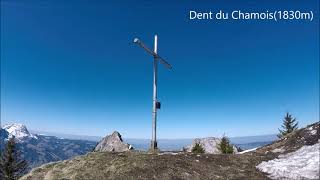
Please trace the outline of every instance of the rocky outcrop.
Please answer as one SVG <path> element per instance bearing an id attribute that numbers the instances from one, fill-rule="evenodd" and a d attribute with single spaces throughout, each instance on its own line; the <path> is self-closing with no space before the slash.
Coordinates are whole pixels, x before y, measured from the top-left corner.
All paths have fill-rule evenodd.
<path id="1" fill-rule="evenodd" d="M 205 152 L 205 153 L 212 154 L 221 154 L 221 152 L 218 148 L 218 144 L 222 141 L 221 140 L 220 138 L 210 137 L 206 137 L 208 138 L 197 138 L 193 140 L 192 144 L 184 148 L 187 152 L 191 152 L 192 148 L 197 144 L 199 144 L 204 148 Z M 234 145 L 233 147 L 233 152 L 236 153 L 237 151 L 237 149 Z"/>
<path id="2" fill-rule="evenodd" d="M 124 142 L 123 141 L 119 132 L 115 131 L 112 134 L 105 137 L 101 140 L 95 148 L 94 151 L 105 151 L 118 152 L 122 152 L 127 151 L 132 149 L 134 148 L 130 145 Z"/>

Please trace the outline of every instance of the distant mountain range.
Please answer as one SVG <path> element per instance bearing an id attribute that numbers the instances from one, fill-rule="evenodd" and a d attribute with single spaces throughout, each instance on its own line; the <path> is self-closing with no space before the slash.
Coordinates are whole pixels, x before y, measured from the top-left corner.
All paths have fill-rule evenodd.
<path id="1" fill-rule="evenodd" d="M 264 145 L 269 144 L 278 139 L 276 134 L 272 134 L 268 135 L 251 136 L 235 137 L 231 137 L 230 139 L 232 143 L 244 150 L 259 147 Z M 185 138 L 187 139 L 158 139 L 158 145 L 161 150 L 168 151 L 176 151 L 181 150 L 183 146 L 184 147 L 191 144 L 193 139 L 189 138 Z M 47 132 L 35 131 L 30 131 L 37 134 L 44 134 L 52 136 L 61 137 L 66 139 L 85 140 L 93 141 L 97 142 L 103 138 L 104 137 L 96 136 L 75 135 L 58 133 Z M 132 145 L 135 149 L 140 150 L 148 150 L 148 149 L 150 145 L 150 140 L 148 139 L 128 138 L 124 137 L 124 141 Z"/>
<path id="2" fill-rule="evenodd" d="M 15 137 L 17 144 L 17 146 L 21 153 L 22 157 L 27 161 L 30 168 L 36 167 L 46 163 L 55 161 L 64 160 L 71 158 L 78 155 L 82 155 L 92 150 L 95 146 L 97 142 L 85 140 L 72 140 L 60 138 L 53 136 L 42 135 L 30 133 L 24 125 L 20 124 L 9 124 L 0 129 L 0 148 L 3 149 L 5 142 L 11 137 Z"/>
<path id="3" fill-rule="evenodd" d="M 35 134 L 39 134 L 47 136 L 53 136 L 62 138 L 66 139 L 77 140 L 84 140 L 93 141 L 97 142 L 101 140 L 103 137 L 99 136 L 95 136 L 81 135 L 77 135 L 61 133 L 51 132 L 42 131 L 34 130 L 30 130 L 31 133 Z"/>

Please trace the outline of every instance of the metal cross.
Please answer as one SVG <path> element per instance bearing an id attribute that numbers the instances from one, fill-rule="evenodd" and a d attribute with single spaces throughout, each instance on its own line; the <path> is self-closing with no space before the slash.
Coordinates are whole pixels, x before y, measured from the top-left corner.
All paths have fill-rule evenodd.
<path id="1" fill-rule="evenodd" d="M 157 109 L 160 109 L 160 102 L 158 102 L 157 97 L 157 77 L 158 65 L 158 61 L 164 65 L 169 69 L 173 68 L 172 67 L 167 61 L 160 57 L 157 51 L 158 40 L 157 35 L 155 35 L 154 40 L 154 51 L 150 50 L 142 41 L 137 38 L 134 39 L 134 43 L 135 43 L 141 47 L 147 52 L 152 55 L 154 59 L 153 60 L 153 102 L 152 121 L 152 137 L 150 150 L 153 151 L 158 149 L 157 144 L 156 130 L 157 116 Z"/>

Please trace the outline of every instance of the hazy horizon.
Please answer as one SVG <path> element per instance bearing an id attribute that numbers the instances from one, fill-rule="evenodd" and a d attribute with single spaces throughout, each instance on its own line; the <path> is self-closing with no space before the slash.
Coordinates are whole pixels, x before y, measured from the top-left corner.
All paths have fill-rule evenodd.
<path id="1" fill-rule="evenodd" d="M 112 134 L 112 132 L 106 134 L 101 136 L 96 136 L 81 134 L 68 134 L 61 132 L 50 132 L 38 130 L 30 129 L 30 130 L 28 129 L 31 133 L 47 135 L 59 136 L 64 137 L 62 136 L 68 137 L 68 136 L 83 137 L 102 138 L 108 135 Z M 276 133 L 272 134 L 262 134 L 258 135 L 242 136 L 233 136 L 229 138 L 234 138 L 251 137 L 269 136 L 272 136 L 278 134 Z M 166 140 L 175 140 L 180 139 L 182 140 L 187 139 L 204 138 L 206 137 L 179 137 L 177 138 L 161 138 L 159 139 Z M 150 138 L 129 137 L 128 137 L 123 137 L 126 139 L 133 139 L 146 140 L 150 140 Z M 209 137 L 221 137 L 222 135 L 218 136 L 206 136 Z M 121 134 L 122 134 L 122 132 L 118 132 Z"/>

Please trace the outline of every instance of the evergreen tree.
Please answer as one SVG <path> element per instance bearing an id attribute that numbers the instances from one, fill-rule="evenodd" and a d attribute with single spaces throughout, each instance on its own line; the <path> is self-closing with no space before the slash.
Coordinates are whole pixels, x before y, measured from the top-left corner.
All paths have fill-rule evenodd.
<path id="1" fill-rule="evenodd" d="M 26 173 L 27 169 L 27 163 L 26 161 L 21 159 L 20 157 L 20 153 L 17 149 L 16 145 L 15 140 L 14 138 L 10 138 L 7 143 L 3 153 L 1 153 L 0 164 L 0 179 L 7 180 L 16 180 L 24 174 Z"/>
<path id="2" fill-rule="evenodd" d="M 295 118 L 294 118 L 288 113 L 286 113 L 286 117 L 285 115 L 283 122 L 282 129 L 283 130 L 279 129 L 280 134 L 279 132 L 278 136 L 280 138 L 298 129 L 298 123 Z"/>
<path id="3" fill-rule="evenodd" d="M 191 152 L 196 153 L 204 153 L 205 151 L 201 144 L 200 143 L 196 143 L 194 147 L 192 148 Z"/>
<path id="4" fill-rule="evenodd" d="M 220 143 L 218 144 L 218 148 L 221 152 L 221 153 L 225 154 L 229 154 L 233 153 L 233 145 L 230 144 L 230 141 L 228 137 L 224 135 L 223 136 Z"/>

